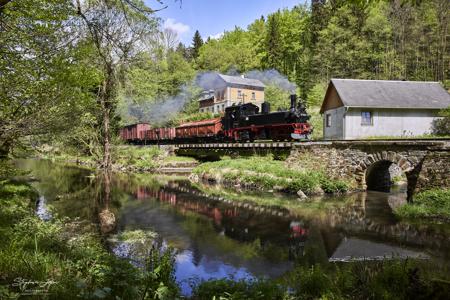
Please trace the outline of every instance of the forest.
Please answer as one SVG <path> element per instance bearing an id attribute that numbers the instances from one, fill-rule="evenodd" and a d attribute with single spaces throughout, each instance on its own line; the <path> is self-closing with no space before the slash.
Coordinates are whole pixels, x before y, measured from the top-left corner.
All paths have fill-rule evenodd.
<path id="1" fill-rule="evenodd" d="M 197 30 L 190 45 L 180 44 L 176 33 L 163 27 L 157 11 L 168 5 L 184 5 L 178 1 L 154 2 L 153 8 L 138 0 L 92 1 L 25 0 L 21 1 L 4 1 L 0 2 L 0 70 L 1 74 L 0 97 L 0 154 L 6 156 L 16 149 L 31 147 L 45 143 L 62 145 L 97 157 L 108 165 L 109 147 L 104 145 L 114 144 L 118 126 L 142 120 L 145 116 L 163 116 L 159 123 L 176 123 L 180 121 L 205 117 L 198 114 L 196 98 L 200 90 L 194 83 L 200 73 L 215 71 L 230 74 L 245 74 L 252 71 L 272 70 L 296 84 L 298 93 L 306 101 L 313 115 L 313 124 L 320 128 L 322 121 L 316 110 L 323 98 L 329 78 L 389 79 L 406 80 L 439 81 L 448 89 L 449 84 L 449 2 L 445 0 L 415 1 L 396 0 L 390 1 L 316 1 L 258 17 L 246 28 L 237 28 L 226 32 L 218 39 L 203 39 Z M 288 93 L 274 82 L 267 82 L 266 97 L 274 107 L 282 106 Z"/>

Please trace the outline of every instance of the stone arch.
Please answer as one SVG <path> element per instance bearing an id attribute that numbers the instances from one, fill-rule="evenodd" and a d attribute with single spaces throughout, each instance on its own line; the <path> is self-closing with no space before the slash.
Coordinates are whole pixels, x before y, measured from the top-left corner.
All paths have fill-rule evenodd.
<path id="1" fill-rule="evenodd" d="M 415 168 L 414 163 L 402 155 L 392 151 L 381 151 L 383 152 L 369 153 L 364 160 L 360 162 L 359 167 L 360 171 L 358 180 L 363 190 L 367 190 L 368 188 L 376 190 L 383 190 L 383 187 L 387 187 L 387 181 L 392 179 L 387 177 L 388 168 L 393 164 L 396 164 L 406 176 L 408 183 L 408 192 L 414 176 L 411 175 Z M 379 178 L 381 182 L 380 186 L 376 187 L 374 183 L 377 179 L 377 176 L 381 176 L 384 178 Z"/>

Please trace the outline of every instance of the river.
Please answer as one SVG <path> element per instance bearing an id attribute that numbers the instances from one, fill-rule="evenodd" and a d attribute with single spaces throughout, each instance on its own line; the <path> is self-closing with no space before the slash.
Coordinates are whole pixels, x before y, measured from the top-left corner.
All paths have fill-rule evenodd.
<path id="1" fill-rule="evenodd" d="M 115 217 L 115 226 L 107 236 L 112 237 L 124 232 L 136 230 L 156 232 L 164 245 L 170 245 L 176 249 L 176 277 L 184 294 L 190 294 L 192 281 L 227 277 L 236 279 L 260 277 L 278 277 L 291 270 L 296 263 L 311 264 L 332 261 L 348 262 L 365 259 L 377 260 L 395 257 L 408 258 L 433 259 L 448 263 L 450 259 L 450 227 L 444 224 L 403 223 L 396 220 L 389 205 L 407 197 L 403 188 L 391 193 L 371 192 L 357 193 L 336 197 L 326 197 L 301 203 L 293 196 L 252 192 L 238 192 L 200 184 L 193 185 L 185 178 L 175 178 L 157 175 L 142 175 L 112 174 L 110 198 L 105 204 L 98 174 L 88 169 L 63 165 L 43 160 L 18 160 L 17 165 L 20 169 L 29 171 L 35 179 L 33 183 L 40 195 L 36 209 L 37 214 L 44 220 L 50 220 L 55 215 L 98 222 L 98 214 L 106 204 Z M 111 250 L 120 256 L 127 256 L 127 250 L 119 243 L 111 242 Z M 261 199 L 268 205 L 258 205 L 250 200 Z M 289 203 L 284 207 L 273 205 L 281 202 Z"/>

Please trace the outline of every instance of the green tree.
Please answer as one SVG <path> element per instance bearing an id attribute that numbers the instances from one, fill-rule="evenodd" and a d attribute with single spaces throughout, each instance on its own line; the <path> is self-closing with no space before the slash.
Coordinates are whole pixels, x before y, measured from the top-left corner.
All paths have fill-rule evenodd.
<path id="1" fill-rule="evenodd" d="M 24 1 L 12 1 L 2 6 L 0 17 L 1 32 L 0 39 L 0 156 L 7 156 L 13 147 L 20 144 L 23 137 L 40 136 L 49 134 L 54 135 L 67 131 L 77 125 L 77 119 L 81 114 L 82 107 L 92 105 L 93 95 L 90 90 L 97 82 L 98 77 L 95 68 L 83 63 L 84 46 L 73 42 L 71 27 L 75 14 L 69 1 L 48 0 L 36 1 L 26 0 Z"/>
<path id="2" fill-rule="evenodd" d="M 118 97 L 119 77 L 131 59 L 138 54 L 138 48 L 149 35 L 155 34 L 156 22 L 152 15 L 154 11 L 144 5 L 142 1 L 123 1 L 119 0 L 113 1 L 108 1 L 100 0 L 82 3 L 77 0 L 77 13 L 83 21 L 82 31 L 86 39 L 90 40 L 97 50 L 98 58 L 95 62 L 102 73 L 102 80 L 98 90 L 97 99 L 101 113 L 102 127 L 102 135 L 103 157 L 102 167 L 107 170 L 111 170 L 111 152 L 110 148 L 111 134 L 111 121 L 114 117 Z"/>
<path id="3" fill-rule="evenodd" d="M 203 40 L 198 30 L 196 30 L 196 31 L 193 38 L 192 47 L 192 57 L 195 59 L 197 59 L 199 55 L 199 51 L 201 47 L 204 43 L 203 44 Z"/>
<path id="4" fill-rule="evenodd" d="M 267 28 L 265 42 L 265 46 L 266 55 L 264 58 L 264 66 L 267 68 L 276 68 L 279 66 L 282 59 L 281 42 L 279 18 L 280 12 L 269 15 L 267 22 Z"/>

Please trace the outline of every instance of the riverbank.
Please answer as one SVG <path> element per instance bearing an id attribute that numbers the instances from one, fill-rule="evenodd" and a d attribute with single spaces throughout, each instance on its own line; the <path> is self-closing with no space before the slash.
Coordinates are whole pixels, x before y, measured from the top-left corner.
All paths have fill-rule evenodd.
<path id="1" fill-rule="evenodd" d="M 291 169 L 285 162 L 274 160 L 271 156 L 261 157 L 255 156 L 248 158 L 238 158 L 234 159 L 228 158 L 219 161 L 203 163 L 196 167 L 192 172 L 197 176 L 191 176 L 192 180 L 197 182 L 202 180 L 240 189 L 251 189 L 269 191 L 278 191 L 296 194 L 301 198 L 306 198 L 306 196 L 316 195 L 346 193 L 350 187 L 345 182 L 328 177 L 321 169 L 307 169 L 299 170 Z"/>
<path id="2" fill-rule="evenodd" d="M 414 196 L 412 203 L 407 203 L 395 209 L 394 212 L 399 218 L 409 220 L 415 220 L 419 219 L 450 223 L 450 189 L 433 189 L 427 191 L 421 192 Z"/>
<path id="3" fill-rule="evenodd" d="M 44 221 L 36 216 L 35 211 L 37 193 L 29 184 L 0 176 L 0 229 L 2 240 L 0 247 L 0 299 L 15 299 L 26 296 L 55 299 L 72 299 L 76 297 L 84 299 L 102 298 L 115 299 L 142 299 L 162 295 L 171 299 L 179 294 L 173 279 L 173 263 L 160 263 L 167 254 L 155 252 L 151 258 L 154 264 L 149 268 L 140 269 L 135 267 L 128 261 L 117 257 L 105 248 L 96 225 L 84 220 L 61 218 L 54 214 L 50 220 Z"/>
<path id="4" fill-rule="evenodd" d="M 30 282 L 52 281 L 45 297 L 53 299 L 71 299 L 75 296 L 82 299 L 104 298 L 111 299 L 210 299 L 214 296 L 235 299 L 298 299 L 329 298 L 336 299 L 382 297 L 394 299 L 404 299 L 416 294 L 424 298 L 444 299 L 448 292 L 448 273 L 444 264 L 434 267 L 434 261 L 408 260 L 367 261 L 341 264 L 328 261 L 328 256 L 319 245 L 326 243 L 320 231 L 304 218 L 282 218 L 279 213 L 272 216 L 266 212 L 259 218 L 247 208 L 241 209 L 211 202 L 185 192 L 174 193 L 175 189 L 184 187 L 181 183 L 165 184 L 152 182 L 153 176 L 141 175 L 136 184 L 113 178 L 111 190 L 115 192 L 110 208 L 123 223 L 118 232 L 108 235 L 100 235 L 97 225 L 91 223 L 92 217 L 98 216 L 98 205 L 103 202 L 100 193 L 97 200 L 87 188 L 97 189 L 94 179 L 85 177 L 90 172 L 44 161 L 38 161 L 39 172 L 33 172 L 38 189 L 59 186 L 44 194 L 48 205 L 55 205 L 49 220 L 44 222 L 35 215 L 37 193 L 29 185 L 1 176 L 0 197 L 0 232 L 7 237 L 0 247 L 0 298 L 16 296 L 21 292 L 14 282 L 19 277 Z M 162 234 L 161 238 L 176 237 L 177 245 L 188 245 L 195 241 L 197 264 L 188 265 L 201 274 L 203 267 L 215 259 L 214 248 L 220 249 L 221 257 L 233 257 L 261 263 L 266 260 L 251 260 L 260 257 L 270 260 L 263 272 L 272 272 L 277 260 L 293 262 L 293 269 L 273 279 L 238 279 L 196 280 L 194 275 L 188 278 L 192 284 L 192 295 L 180 296 L 181 283 L 175 280 L 176 266 L 174 253 L 161 250 L 151 242 L 156 236 L 148 229 L 157 226 L 154 231 Z M 189 251 L 178 253 L 181 262 L 190 261 Z M 288 231 L 275 231 L 273 240 L 269 238 L 272 228 L 279 226 Z M 139 261 L 129 254 L 140 254 L 144 259 Z M 85 216 L 71 221 L 68 216 Z M 68 196 L 56 200 L 60 192 Z M 195 238 L 187 239 L 187 231 Z M 368 294 L 361 294 L 361 285 Z M 80 205 L 78 211 L 73 205 Z"/>
<path id="5" fill-rule="evenodd" d="M 180 170 L 188 173 L 199 164 L 197 160 L 191 157 L 177 156 L 170 152 L 170 148 L 164 149 L 154 146 L 145 146 L 123 145 L 119 145 L 112 148 L 112 167 L 113 171 L 132 173 L 176 172 Z M 84 166 L 91 168 L 96 168 L 101 165 L 101 161 L 92 156 L 82 155 L 68 151 L 63 152 L 50 149 L 37 155 L 39 158 L 48 159 L 59 162 L 68 163 Z"/>

